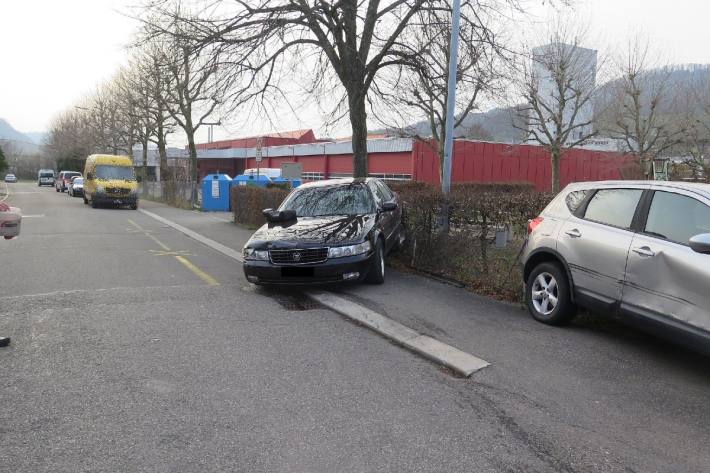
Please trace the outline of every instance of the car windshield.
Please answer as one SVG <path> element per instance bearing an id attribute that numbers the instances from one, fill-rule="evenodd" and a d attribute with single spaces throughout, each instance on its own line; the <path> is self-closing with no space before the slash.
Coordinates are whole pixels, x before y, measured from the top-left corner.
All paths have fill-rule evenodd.
<path id="1" fill-rule="evenodd" d="M 83 178 L 74 178 L 72 182 L 74 186 L 83 184 Z"/>
<path id="2" fill-rule="evenodd" d="M 97 179 L 102 179 L 104 180 L 113 179 L 134 180 L 134 172 L 132 167 L 122 166 L 100 165 L 96 167 L 95 174 Z"/>
<path id="3" fill-rule="evenodd" d="M 375 213 L 374 203 L 369 193 L 364 186 L 357 185 L 303 188 L 292 193 L 281 206 L 279 210 L 294 210 L 298 217 L 313 217 L 335 215 L 353 215 Z"/>

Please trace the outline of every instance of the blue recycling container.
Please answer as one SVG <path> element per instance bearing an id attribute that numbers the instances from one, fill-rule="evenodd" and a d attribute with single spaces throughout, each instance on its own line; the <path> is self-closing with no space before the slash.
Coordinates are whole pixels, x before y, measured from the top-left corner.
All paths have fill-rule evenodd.
<path id="1" fill-rule="evenodd" d="M 224 174 L 207 174 L 202 180 L 201 186 L 202 192 L 202 200 L 201 207 L 203 211 L 230 211 L 230 189 L 232 182 L 231 176 Z"/>
<path id="2" fill-rule="evenodd" d="M 272 182 L 277 184 L 284 183 L 289 183 L 291 188 L 295 188 L 301 185 L 301 180 L 297 179 L 288 179 L 280 177 L 276 178 L 272 178 Z"/>
<path id="3" fill-rule="evenodd" d="M 237 175 L 232 181 L 232 185 L 246 185 L 262 187 L 266 187 L 270 183 L 274 181 L 266 175 L 259 175 L 257 180 L 257 175 Z"/>

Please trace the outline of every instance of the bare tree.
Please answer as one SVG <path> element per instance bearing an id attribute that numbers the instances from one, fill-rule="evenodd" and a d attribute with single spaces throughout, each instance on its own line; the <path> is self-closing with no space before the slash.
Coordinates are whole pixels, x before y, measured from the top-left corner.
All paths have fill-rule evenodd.
<path id="1" fill-rule="evenodd" d="M 181 9 L 178 3 L 174 9 L 147 25 L 141 43 L 150 45 L 153 65 L 159 69 L 159 76 L 162 83 L 161 92 L 155 95 L 161 106 L 184 132 L 187 140 L 192 184 L 192 202 L 196 201 L 197 155 L 195 136 L 197 131 L 218 109 L 224 102 L 230 84 L 226 66 L 221 64 L 222 55 L 219 47 L 214 45 L 199 45 L 192 40 L 196 33 L 192 28 L 193 22 Z"/>
<path id="2" fill-rule="evenodd" d="M 664 112 L 669 109 L 669 102 L 674 101 L 669 88 L 670 68 L 653 68 L 651 61 L 648 43 L 637 39 L 629 41 L 628 48 L 623 58 L 616 62 L 620 77 L 615 93 L 615 116 L 613 121 L 612 136 L 623 140 L 627 150 L 637 156 L 646 179 L 652 176 L 652 161 L 680 143 L 683 132 L 677 121 Z"/>
<path id="3" fill-rule="evenodd" d="M 680 142 L 679 146 L 675 147 L 684 157 L 684 163 L 691 173 L 693 179 L 710 183 L 710 80 L 703 75 L 700 80 L 684 84 L 685 91 L 677 101 L 676 106 L 679 123 L 677 129 L 681 131 Z"/>
<path id="4" fill-rule="evenodd" d="M 242 103 L 253 98 L 261 100 L 269 94 L 280 97 L 280 80 L 291 80 L 293 75 L 305 72 L 311 76 L 315 85 L 334 80 L 345 91 L 342 102 L 346 103 L 352 130 L 353 162 L 354 175 L 360 177 L 367 176 L 367 96 L 375 78 L 382 68 L 400 63 L 403 55 L 397 40 L 416 13 L 427 3 L 443 5 L 443 0 L 393 0 L 388 2 L 347 0 L 337 2 L 294 0 L 263 0 L 231 2 L 216 0 L 210 4 L 209 13 L 197 18 L 178 15 L 159 1 L 154 1 L 150 6 L 150 10 L 190 25 L 189 31 L 192 39 L 203 45 L 218 45 L 230 55 L 233 74 L 238 75 L 234 91 L 235 103 Z"/>
<path id="5" fill-rule="evenodd" d="M 422 140 L 438 154 L 441 179 L 444 153 L 451 39 L 451 8 L 445 4 L 437 7 L 423 8 L 412 19 L 410 27 L 403 32 L 397 42 L 402 59 L 401 63 L 391 68 L 383 75 L 384 79 L 375 85 L 376 92 L 383 102 L 382 112 L 378 113 L 378 118 L 389 128 L 393 128 L 400 135 L 413 137 Z M 499 23 L 496 17 L 501 16 L 503 7 L 517 8 L 517 2 L 504 0 L 471 1 L 465 0 L 461 5 L 461 16 L 456 80 L 457 84 L 454 125 L 454 130 L 460 127 L 471 112 L 478 109 L 482 101 L 492 98 L 500 93 L 503 87 L 503 63 L 509 58 L 498 31 Z M 480 128 L 459 131 L 461 135 L 486 133 Z M 425 118 L 426 126 L 411 125 L 418 119 Z"/>
<path id="6" fill-rule="evenodd" d="M 552 192 L 558 192 L 560 187 L 559 162 L 565 149 L 576 147 L 597 134 L 593 126 L 593 113 L 592 100 L 596 87 L 596 75 L 598 67 L 597 51 L 581 47 L 585 38 L 585 34 L 572 34 L 566 25 L 557 24 L 546 39 L 547 43 L 532 50 L 532 67 L 523 66 L 519 84 L 525 103 L 517 108 L 518 115 L 523 124 L 515 125 L 527 131 L 529 141 L 535 142 L 547 148 L 551 158 Z"/>

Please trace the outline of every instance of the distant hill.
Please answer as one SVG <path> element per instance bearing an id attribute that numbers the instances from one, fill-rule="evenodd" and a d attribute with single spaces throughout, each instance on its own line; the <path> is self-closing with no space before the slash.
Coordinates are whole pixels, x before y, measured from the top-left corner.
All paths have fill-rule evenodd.
<path id="1" fill-rule="evenodd" d="M 524 134 L 513 126 L 513 121 L 515 114 L 513 107 L 506 107 L 493 109 L 486 112 L 476 112 L 468 115 L 454 133 L 455 138 L 466 138 L 505 143 L 520 143 L 524 138 Z M 666 99 L 660 108 L 661 113 L 668 114 L 674 113 L 673 107 L 677 106 L 684 101 L 677 99 L 688 95 L 687 91 L 702 84 L 710 84 L 710 65 L 690 64 L 670 66 L 664 69 L 649 70 L 647 74 L 651 85 L 658 83 L 662 80 L 668 80 L 667 88 L 668 92 Z M 619 85 L 619 78 L 601 85 L 594 100 L 595 110 L 601 111 L 615 99 L 612 93 L 615 87 Z M 431 136 L 428 122 L 424 120 L 410 125 L 419 136 Z M 384 132 L 387 130 L 381 129 L 372 132 Z M 603 128 L 605 123 L 597 123 Z M 602 114 L 601 121 L 606 118 Z M 701 103 L 695 106 L 702 107 Z"/>
<path id="2" fill-rule="evenodd" d="M 34 133 L 30 136 L 20 132 L 15 129 L 4 119 L 0 118 L 0 143 L 7 155 L 11 151 L 15 153 L 26 155 L 35 154 L 39 153 L 40 149 L 39 144 L 35 140 L 38 134 Z"/>

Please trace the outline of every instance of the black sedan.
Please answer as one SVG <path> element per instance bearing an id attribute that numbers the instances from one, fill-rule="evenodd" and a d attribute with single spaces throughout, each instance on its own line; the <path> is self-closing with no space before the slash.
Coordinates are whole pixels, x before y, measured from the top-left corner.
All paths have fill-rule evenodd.
<path id="1" fill-rule="evenodd" d="M 243 249 L 245 275 L 250 282 L 257 284 L 295 284 L 326 283 L 363 280 L 373 284 L 383 284 L 385 275 L 384 258 L 387 252 L 402 241 L 401 210 L 397 196 L 378 178 L 328 180 L 305 184 L 292 191 L 277 210 L 267 209 L 263 211 L 268 223 L 254 233 Z"/>

